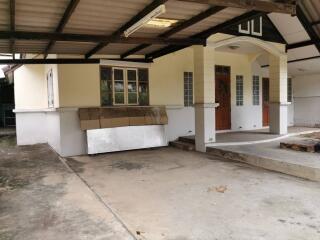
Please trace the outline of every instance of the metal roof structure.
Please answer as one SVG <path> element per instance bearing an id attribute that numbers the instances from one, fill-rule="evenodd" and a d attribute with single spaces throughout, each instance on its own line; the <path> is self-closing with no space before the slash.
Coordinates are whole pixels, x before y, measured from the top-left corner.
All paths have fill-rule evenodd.
<path id="1" fill-rule="evenodd" d="M 206 38 L 229 27 L 262 15 L 268 16 L 287 45 L 290 66 L 295 66 L 296 71 L 302 68 L 300 63 L 308 61 L 308 68 L 318 68 L 320 61 L 320 0 L 307 0 L 299 1 L 296 9 L 296 1 L 290 0 L 259 0 L 255 1 L 223 0 L 95 0 L 0 0 L 0 53 L 43 54 L 46 58 L 47 54 L 58 54 L 75 55 L 80 58 L 86 59 L 97 56 L 115 56 L 120 59 L 131 59 L 134 55 L 150 60 L 195 44 L 205 44 Z M 164 3 L 167 11 L 159 17 L 167 19 L 175 19 L 177 23 L 168 28 L 154 28 L 143 26 L 127 38 L 123 37 L 123 32 L 153 10 Z M 19 63 L 17 60 L 10 63 Z"/>
<path id="2" fill-rule="evenodd" d="M 269 1 L 251 1 L 251 5 L 243 6 L 239 5 L 238 0 L 225 1 L 220 0 L 121 0 L 13 0 L 0 0 L 0 53 L 7 53 L 62 54 L 71 54 L 84 55 L 88 58 L 95 54 L 102 55 L 121 55 L 128 58 L 128 54 L 147 55 L 152 58 L 152 53 L 171 45 L 175 45 L 171 38 L 185 40 L 186 44 L 177 45 L 188 45 L 188 41 L 198 34 L 198 38 L 206 38 L 206 35 L 201 36 L 205 31 L 240 16 L 250 13 L 247 17 L 252 17 L 262 11 L 260 2 L 266 3 L 264 7 L 279 5 L 280 7 L 276 11 L 290 10 L 291 3 L 276 3 Z M 167 10 L 160 18 L 179 20 L 177 24 L 169 28 L 160 28 L 142 27 L 131 35 L 127 41 L 118 39 L 122 37 L 123 31 L 161 4 L 165 4 Z M 98 41 L 105 35 L 107 41 Z M 153 41 L 161 38 L 169 41 Z M 33 35 L 40 32 L 41 36 Z M 44 35 L 55 33 L 57 35 Z"/>

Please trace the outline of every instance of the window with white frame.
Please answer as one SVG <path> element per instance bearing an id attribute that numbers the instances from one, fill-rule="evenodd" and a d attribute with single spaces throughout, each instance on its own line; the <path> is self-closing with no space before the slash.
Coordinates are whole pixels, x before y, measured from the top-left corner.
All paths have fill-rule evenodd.
<path id="1" fill-rule="evenodd" d="M 293 95 L 292 86 L 292 79 L 290 78 L 288 78 L 288 82 L 287 85 L 288 89 L 287 94 L 287 102 L 292 102 Z"/>
<path id="2" fill-rule="evenodd" d="M 252 91 L 253 97 L 253 105 L 259 105 L 260 103 L 260 81 L 259 76 L 253 76 L 252 89 L 253 93 Z"/>
<path id="3" fill-rule="evenodd" d="M 193 73 L 191 72 L 184 72 L 184 106 L 186 107 L 193 106 Z"/>
<path id="4" fill-rule="evenodd" d="M 262 36 L 263 32 L 263 31 L 262 27 L 263 29 L 262 17 L 259 18 L 251 20 L 251 34 L 257 36 Z"/>
<path id="5" fill-rule="evenodd" d="M 148 69 L 129 68 L 102 66 L 100 72 L 101 106 L 122 105 L 149 105 L 149 82 Z"/>
<path id="6" fill-rule="evenodd" d="M 243 106 L 244 101 L 243 90 L 244 86 L 243 85 L 243 76 L 239 75 L 237 75 L 236 78 L 236 105 L 239 106 Z"/>
<path id="7" fill-rule="evenodd" d="M 239 33 L 246 34 L 250 34 L 256 36 L 260 36 L 260 38 L 263 34 L 263 18 L 261 17 L 257 18 L 256 18 L 249 21 L 244 22 L 238 25 L 238 29 Z"/>

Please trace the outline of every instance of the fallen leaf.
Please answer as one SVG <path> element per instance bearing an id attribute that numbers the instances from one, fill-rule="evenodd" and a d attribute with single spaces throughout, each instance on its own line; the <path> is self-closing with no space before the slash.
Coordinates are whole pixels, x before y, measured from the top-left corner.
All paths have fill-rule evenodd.
<path id="1" fill-rule="evenodd" d="M 216 191 L 220 193 L 225 193 L 226 189 L 227 191 L 227 186 L 219 186 L 215 188 Z"/>

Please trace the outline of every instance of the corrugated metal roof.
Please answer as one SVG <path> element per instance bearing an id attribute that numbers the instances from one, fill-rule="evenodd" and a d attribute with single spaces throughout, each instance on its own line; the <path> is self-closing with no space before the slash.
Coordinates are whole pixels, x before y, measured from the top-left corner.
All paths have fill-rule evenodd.
<path id="1" fill-rule="evenodd" d="M 135 44 L 109 44 L 98 52 L 98 54 L 104 54 L 119 55 L 139 45 Z"/>
<path id="2" fill-rule="evenodd" d="M 117 0 L 113 1 L 97 0 L 81 0 L 75 11 L 72 15 L 68 23 L 65 28 L 64 32 L 72 33 L 95 34 L 111 34 L 128 21 L 139 12 L 148 4 L 152 1 L 150 0 Z"/>
<path id="3" fill-rule="evenodd" d="M 110 35 L 118 29 L 154 0 L 81 0 L 64 29 L 64 33 L 95 34 L 101 34 Z M 16 29 L 22 31 L 31 31 L 54 32 L 58 25 L 68 5 L 70 0 L 16 0 Z M 172 36 L 179 38 L 186 38 L 247 12 L 243 9 L 227 8 L 226 9 Z M 210 6 L 206 4 L 201 4 L 171 0 L 166 3 L 166 13 L 160 16 L 164 18 L 175 19 L 181 21 L 185 21 L 208 9 Z M 289 43 L 293 43 L 309 39 L 307 34 L 297 20 L 288 15 L 276 14 L 270 14 L 272 20 L 276 25 Z M 62 42 L 56 42 L 49 53 L 70 54 L 85 54 L 96 45 L 96 43 Z M 15 45 L 15 51 L 25 53 L 42 53 L 48 44 L 48 41 L 24 41 L 18 40 Z M 10 30 L 10 11 L 9 0 L 0 0 L 0 30 Z M 320 0 L 304 0 L 302 5 L 311 21 L 315 21 L 319 20 L 320 10 Z M 138 45 L 132 44 L 110 44 L 98 52 L 100 54 L 121 54 L 133 48 Z M 170 28 L 151 28 L 143 27 L 131 36 L 136 37 L 156 37 Z M 164 47 L 164 45 L 153 45 L 136 53 L 137 54 L 146 54 Z M 9 52 L 9 41 L 0 41 L 0 48 L 1 52 Z M 317 27 L 320 33 L 320 25 Z"/>
<path id="4" fill-rule="evenodd" d="M 0 0 L 0 30 L 1 30 L 5 31 L 10 29 L 10 14 L 9 1 L 7 0 Z"/>
<path id="5" fill-rule="evenodd" d="M 311 22 L 315 22 L 320 20 L 320 1 L 318 0 L 305 0 L 300 3 L 303 9 L 310 21 Z M 319 36 L 320 36 L 320 24 L 318 24 L 314 26 L 314 27 Z"/>
<path id="6" fill-rule="evenodd" d="M 27 31 L 32 31 L 53 32 L 56 28 L 68 4 L 69 0 L 46 0 L 48 1 L 40 0 L 16 0 L 16 12 L 15 16 L 16 26 L 16 30 Z"/>
<path id="7" fill-rule="evenodd" d="M 34 41 L 20 40 L 16 40 L 15 42 L 15 46 L 14 46 L 16 54 L 17 53 L 43 53 L 47 45 L 47 41 Z"/>
<path id="8" fill-rule="evenodd" d="M 85 54 L 95 46 L 95 43 L 81 42 L 67 42 L 60 41 L 56 42 L 50 51 L 50 53 L 65 54 Z"/>
<path id="9" fill-rule="evenodd" d="M 240 9 L 231 8 L 227 8 L 198 23 L 174 35 L 174 37 L 178 37 L 183 38 L 194 35 L 195 34 L 203 31 L 217 25 L 247 12 L 246 10 Z"/>
<path id="10" fill-rule="evenodd" d="M 148 47 L 135 53 L 137 55 L 145 55 L 154 51 L 156 51 L 165 47 L 165 45 L 152 45 Z"/>
<path id="11" fill-rule="evenodd" d="M 8 53 L 9 45 L 9 41 L 7 40 L 0 40 L 0 52 L 3 53 Z"/>

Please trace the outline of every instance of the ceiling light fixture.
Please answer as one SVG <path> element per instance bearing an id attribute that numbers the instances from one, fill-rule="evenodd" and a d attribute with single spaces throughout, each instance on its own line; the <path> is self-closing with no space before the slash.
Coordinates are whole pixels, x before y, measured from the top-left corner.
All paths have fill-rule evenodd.
<path id="1" fill-rule="evenodd" d="M 240 46 L 236 45 L 231 45 L 227 47 L 232 50 L 236 50 L 240 48 Z"/>
<path id="2" fill-rule="evenodd" d="M 151 20 L 146 23 L 146 27 L 159 28 L 167 28 L 177 23 L 178 21 L 179 20 L 171 19 L 159 18 L 155 18 Z"/>
<path id="3" fill-rule="evenodd" d="M 166 12 L 166 9 L 164 4 L 163 4 L 159 6 L 151 12 L 145 16 L 141 19 L 126 30 L 124 32 L 124 36 L 127 37 L 128 37 L 133 33 L 139 29 L 150 21 L 154 19 L 160 15 Z"/>

